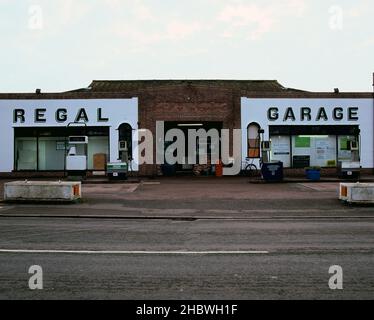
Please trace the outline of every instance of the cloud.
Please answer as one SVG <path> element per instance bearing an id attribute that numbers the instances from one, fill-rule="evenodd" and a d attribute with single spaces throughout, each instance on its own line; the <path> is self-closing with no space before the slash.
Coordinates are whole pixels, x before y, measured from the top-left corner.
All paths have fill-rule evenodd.
<path id="1" fill-rule="evenodd" d="M 141 51 L 152 45 L 157 45 L 163 42 L 178 42 L 191 37 L 203 29 L 199 22 L 195 21 L 189 22 L 185 22 L 174 20 L 163 25 L 158 25 L 157 30 L 147 30 L 140 28 L 136 25 L 124 25 L 120 23 L 112 27 L 112 33 L 128 41 L 131 46 L 133 51 Z"/>
<path id="2" fill-rule="evenodd" d="M 279 29 L 279 24 L 283 19 L 295 16 L 302 16 L 305 11 L 305 0 L 269 0 L 265 2 L 252 2 L 237 0 L 208 0 L 193 4 L 179 5 L 163 3 L 155 6 L 154 2 L 140 0 L 55 0 L 58 4 L 52 5 L 44 0 L 39 0 L 43 8 L 45 20 L 45 28 L 38 36 L 46 38 L 53 38 L 71 33 L 71 39 L 78 38 L 80 32 L 86 30 L 87 39 L 91 37 L 109 39 L 121 50 L 140 51 L 148 51 L 152 47 L 168 44 L 179 46 L 183 42 L 213 43 L 215 39 L 222 37 L 226 39 L 240 37 L 246 39 L 256 40 L 261 38 L 265 35 Z M 201 8 L 201 12 L 194 11 L 197 7 Z"/>
<path id="3" fill-rule="evenodd" d="M 108 8 L 113 12 L 117 12 L 126 11 L 131 13 L 132 18 L 139 20 L 154 20 L 155 17 L 150 6 L 146 5 L 140 0 L 101 0 L 104 1 L 104 5 Z"/>
<path id="4" fill-rule="evenodd" d="M 173 21 L 168 24 L 166 29 L 167 31 L 165 36 L 167 40 L 168 39 L 172 40 L 183 39 L 192 35 L 202 30 L 203 29 L 202 24 L 196 21 L 189 22 Z"/>
<path id="5" fill-rule="evenodd" d="M 364 47 L 369 47 L 374 46 L 374 37 L 370 37 L 368 38 L 362 43 Z"/>
<path id="6" fill-rule="evenodd" d="M 345 13 L 346 11 L 347 16 L 353 18 L 360 18 L 366 15 L 372 15 L 372 11 L 367 9 L 372 6 L 372 0 L 368 1 L 369 0 L 365 0 L 357 3 L 355 3 L 350 7 L 344 10 Z"/>
<path id="7" fill-rule="evenodd" d="M 131 11 L 131 20 L 116 21 L 113 27 L 115 34 L 127 39 L 138 48 L 158 44 L 164 41 L 172 41 L 177 42 L 199 35 L 206 31 L 210 34 L 210 38 L 215 37 L 233 38 L 239 34 L 245 33 L 244 37 L 255 40 L 276 29 L 279 22 L 283 17 L 298 16 L 304 15 L 305 10 L 305 0 L 285 0 L 281 2 L 273 0 L 265 4 L 248 4 L 248 2 L 238 1 L 213 2 L 218 13 L 215 15 L 212 9 L 212 14 L 202 20 L 190 14 L 184 14 L 180 11 L 175 15 L 171 14 L 171 11 L 158 12 L 158 16 L 152 11 L 152 7 L 144 4 L 141 0 L 136 0 L 131 6 L 127 4 L 127 9 Z M 119 11 L 121 7 L 121 1 L 117 0 L 105 0 Z M 186 16 L 183 18 L 177 18 L 182 16 Z"/>
<path id="8" fill-rule="evenodd" d="M 244 30 L 248 32 L 247 37 L 255 41 L 265 34 L 275 30 L 277 25 L 282 18 L 293 16 L 302 16 L 305 11 L 306 5 L 304 0 L 288 0 L 281 3 L 278 1 L 274 1 L 269 4 L 244 4 L 240 2 L 227 5 L 219 12 L 217 20 L 225 24 L 225 30 L 221 35 L 225 37 L 231 37 L 238 32 L 235 31 Z"/>
<path id="9" fill-rule="evenodd" d="M 57 24 L 63 26 L 72 25 L 76 23 L 80 23 L 83 19 L 89 15 L 90 11 L 94 9 L 94 4 L 88 1 L 66 0 L 58 0 L 48 12 L 52 13 L 51 17 L 57 20 L 50 21 L 50 23 Z"/>
<path id="10" fill-rule="evenodd" d="M 149 7 L 142 4 L 138 4 L 133 8 L 133 12 L 136 18 L 140 20 L 154 20 L 155 18 L 153 14 L 151 9 Z"/>
<path id="11" fill-rule="evenodd" d="M 152 6 L 146 5 L 140 0 L 134 1 L 124 6 L 123 2 L 115 0 L 106 0 L 111 7 L 119 12 L 125 7 L 126 10 L 122 10 L 127 14 L 127 19 L 121 14 L 111 22 L 106 32 L 115 35 L 123 40 L 130 47 L 132 51 L 141 51 L 147 49 L 151 46 L 158 45 L 167 42 L 179 42 L 193 37 L 205 28 L 200 21 L 195 19 L 181 18 L 179 14 L 171 11 L 155 12 Z"/>
<path id="12" fill-rule="evenodd" d="M 237 5 L 233 6 L 226 6 L 222 11 L 219 16 L 219 20 L 227 23 L 230 25 L 230 29 L 236 29 L 250 26 L 254 25 L 251 31 L 250 36 L 252 39 L 256 39 L 263 34 L 271 30 L 271 29 L 274 24 L 274 20 L 272 10 L 268 8 L 261 8 L 256 5 Z M 229 31 L 226 31 L 226 34 L 233 34 Z"/>

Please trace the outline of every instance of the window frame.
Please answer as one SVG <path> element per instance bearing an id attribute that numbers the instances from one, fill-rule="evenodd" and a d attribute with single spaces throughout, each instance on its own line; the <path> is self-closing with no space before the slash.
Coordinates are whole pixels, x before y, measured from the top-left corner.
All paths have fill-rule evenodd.
<path id="1" fill-rule="evenodd" d="M 261 139 L 259 131 L 260 131 L 261 127 L 257 122 L 252 122 L 248 124 L 247 129 L 247 158 L 250 159 L 260 159 L 261 157 Z M 257 135 L 256 139 L 250 139 L 250 133 L 249 135 L 250 127 L 253 126 L 257 127 Z M 252 147 L 251 144 L 251 140 L 255 140 L 255 147 Z M 251 152 L 255 153 L 253 154 L 251 156 Z"/>

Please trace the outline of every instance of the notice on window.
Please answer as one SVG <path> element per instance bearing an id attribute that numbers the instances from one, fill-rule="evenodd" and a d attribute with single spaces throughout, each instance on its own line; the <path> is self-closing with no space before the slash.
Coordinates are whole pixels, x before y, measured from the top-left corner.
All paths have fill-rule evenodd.
<path id="1" fill-rule="evenodd" d="M 340 150 L 343 151 L 348 151 L 349 149 L 349 141 L 348 137 L 341 137 L 340 140 Z"/>
<path id="2" fill-rule="evenodd" d="M 296 136 L 295 139 L 295 148 L 310 148 L 311 144 L 311 138 L 309 137 Z"/>
<path id="3" fill-rule="evenodd" d="M 56 141 L 56 150 L 64 150 L 66 149 L 66 145 L 65 141 Z"/>
<path id="4" fill-rule="evenodd" d="M 327 162 L 328 161 L 335 158 L 335 150 L 334 148 L 330 146 L 330 141 L 327 139 L 319 139 L 315 141 L 316 153 L 316 160 Z"/>
<path id="5" fill-rule="evenodd" d="M 289 155 L 290 153 L 290 147 L 288 143 L 277 142 L 273 142 L 272 146 L 272 150 L 274 155 Z"/>

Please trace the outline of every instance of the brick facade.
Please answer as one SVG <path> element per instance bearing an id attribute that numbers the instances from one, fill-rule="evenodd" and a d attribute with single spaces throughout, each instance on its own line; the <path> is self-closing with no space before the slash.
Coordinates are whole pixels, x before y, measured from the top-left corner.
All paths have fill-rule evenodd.
<path id="1" fill-rule="evenodd" d="M 201 122 L 205 122 L 210 121 L 223 123 L 223 129 L 236 129 L 240 128 L 240 96 L 233 90 L 223 88 L 199 87 L 191 85 L 181 85 L 155 90 L 148 90 L 140 94 L 139 99 L 139 127 L 150 129 L 155 138 L 156 132 L 156 121 L 171 121 L 182 122 L 186 121 Z M 157 165 L 145 165 L 140 168 L 139 175 L 153 175 L 157 174 Z M 154 151 L 154 157 L 156 156 Z"/>

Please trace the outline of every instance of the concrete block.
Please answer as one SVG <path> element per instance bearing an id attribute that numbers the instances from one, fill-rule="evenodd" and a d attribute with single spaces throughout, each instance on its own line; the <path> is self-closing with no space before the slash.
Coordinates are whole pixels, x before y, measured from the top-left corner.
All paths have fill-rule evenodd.
<path id="1" fill-rule="evenodd" d="M 4 188 L 4 201 L 46 201 L 69 202 L 75 201 L 82 198 L 81 187 L 81 182 L 66 182 L 60 181 L 56 182 L 46 181 L 18 181 L 14 182 L 5 183 Z"/>
<path id="2" fill-rule="evenodd" d="M 341 183 L 340 186 L 339 199 L 346 202 L 350 203 L 365 204 L 374 204 L 374 183 Z"/>

